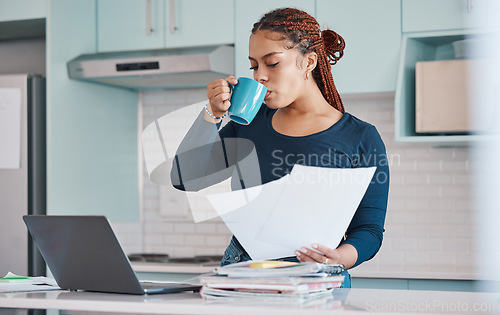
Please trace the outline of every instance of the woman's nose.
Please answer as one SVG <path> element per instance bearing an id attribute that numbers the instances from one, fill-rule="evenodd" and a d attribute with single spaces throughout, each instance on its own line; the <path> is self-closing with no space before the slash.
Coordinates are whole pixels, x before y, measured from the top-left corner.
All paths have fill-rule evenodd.
<path id="1" fill-rule="evenodd" d="M 254 72 L 254 80 L 259 81 L 257 82 L 263 83 L 267 81 L 267 74 L 265 74 L 263 70 L 258 69 L 258 70 Z"/>

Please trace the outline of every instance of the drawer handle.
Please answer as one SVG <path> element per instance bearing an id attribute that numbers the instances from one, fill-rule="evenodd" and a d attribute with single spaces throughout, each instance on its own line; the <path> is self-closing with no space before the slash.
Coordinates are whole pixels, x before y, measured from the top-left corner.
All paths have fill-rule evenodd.
<path id="1" fill-rule="evenodd" d="M 152 31 L 153 31 L 151 27 L 151 0 L 146 0 L 146 4 L 147 8 L 146 7 L 147 12 L 146 21 L 146 32 L 148 36 L 151 35 Z"/>
<path id="2" fill-rule="evenodd" d="M 174 34 L 177 29 L 177 28 L 175 25 L 175 0 L 170 0 L 170 32 Z"/>

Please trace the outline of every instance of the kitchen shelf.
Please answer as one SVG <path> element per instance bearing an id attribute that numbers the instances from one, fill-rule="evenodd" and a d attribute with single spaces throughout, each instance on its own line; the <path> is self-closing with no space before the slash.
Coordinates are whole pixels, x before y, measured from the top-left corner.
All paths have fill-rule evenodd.
<path id="1" fill-rule="evenodd" d="M 402 39 L 395 98 L 395 139 L 399 142 L 409 142 L 414 143 L 418 142 L 427 143 L 431 143 L 437 146 L 444 145 L 465 145 L 473 141 L 481 141 L 493 139 L 489 135 L 483 134 L 447 134 L 443 135 L 435 134 L 423 134 L 415 132 L 415 67 L 417 62 L 422 61 L 428 61 L 449 60 L 456 59 L 452 43 L 458 40 L 462 40 L 468 38 L 485 36 L 483 32 L 470 30 L 455 30 L 451 31 L 427 32 L 404 33 Z"/>

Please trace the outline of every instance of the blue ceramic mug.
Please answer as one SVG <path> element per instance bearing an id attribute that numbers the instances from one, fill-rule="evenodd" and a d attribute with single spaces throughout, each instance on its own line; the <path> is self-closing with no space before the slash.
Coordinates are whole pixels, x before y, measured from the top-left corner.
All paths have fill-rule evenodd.
<path id="1" fill-rule="evenodd" d="M 241 77 L 237 79 L 239 84 L 233 85 L 229 84 L 232 89 L 232 94 L 230 99 L 231 105 L 228 111 L 228 114 L 231 119 L 237 123 L 244 125 L 250 124 L 259 110 L 264 100 L 267 90 L 264 85 L 252 79 L 244 77 Z"/>

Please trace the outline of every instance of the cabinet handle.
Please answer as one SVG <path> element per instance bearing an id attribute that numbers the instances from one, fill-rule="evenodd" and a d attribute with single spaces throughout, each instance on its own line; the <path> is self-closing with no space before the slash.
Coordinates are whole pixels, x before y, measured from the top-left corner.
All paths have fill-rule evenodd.
<path id="1" fill-rule="evenodd" d="M 151 35 L 152 30 L 153 31 L 151 27 L 151 0 L 146 0 L 146 4 L 147 8 L 146 7 L 147 12 L 146 21 L 146 31 L 147 35 Z"/>
<path id="2" fill-rule="evenodd" d="M 471 5 L 471 0 L 467 0 L 467 12 L 470 13 L 471 13 L 472 6 Z"/>
<path id="3" fill-rule="evenodd" d="M 175 25 L 175 0 L 170 0 L 170 32 L 174 34 L 177 29 L 177 28 Z"/>

